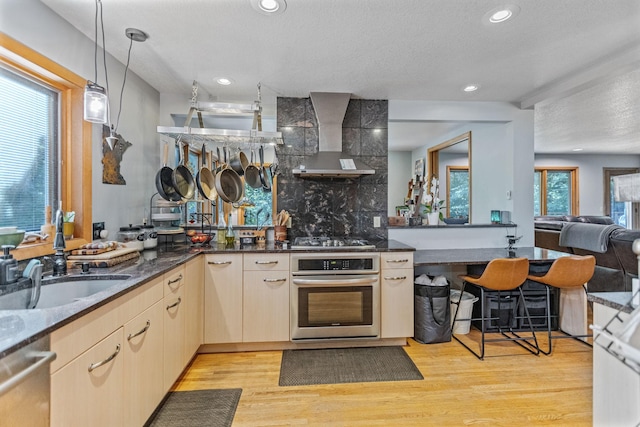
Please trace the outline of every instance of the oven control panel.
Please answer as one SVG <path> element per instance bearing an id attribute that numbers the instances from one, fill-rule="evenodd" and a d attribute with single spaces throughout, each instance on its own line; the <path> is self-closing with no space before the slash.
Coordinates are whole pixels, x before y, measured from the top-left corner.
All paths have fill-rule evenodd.
<path id="1" fill-rule="evenodd" d="M 340 258 L 303 259 L 298 259 L 298 271 L 374 271 L 374 263 L 372 258 L 368 257 L 362 258 L 350 258 L 346 259 Z"/>

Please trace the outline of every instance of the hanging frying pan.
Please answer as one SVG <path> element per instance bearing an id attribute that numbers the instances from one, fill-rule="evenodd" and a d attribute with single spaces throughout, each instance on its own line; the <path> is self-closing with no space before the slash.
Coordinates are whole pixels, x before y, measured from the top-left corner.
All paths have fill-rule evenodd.
<path id="1" fill-rule="evenodd" d="M 215 200 L 217 197 L 217 192 L 215 186 L 215 178 L 211 170 L 207 166 L 206 159 L 206 146 L 207 145 L 203 144 L 201 154 L 202 167 L 201 167 L 196 176 L 196 180 L 197 187 L 201 195 L 205 198 L 209 200 Z"/>
<path id="2" fill-rule="evenodd" d="M 166 200 L 171 201 L 179 201 L 182 199 L 173 186 L 172 178 L 174 170 L 167 166 L 168 154 L 168 144 L 165 142 L 163 157 L 163 167 L 157 172 L 155 181 L 157 190 L 159 195 Z"/>
<path id="3" fill-rule="evenodd" d="M 172 182 L 175 189 L 182 198 L 190 199 L 194 196 L 195 190 L 195 184 L 194 179 L 186 164 L 186 160 L 188 157 L 188 146 L 183 144 L 181 148 L 183 152 L 182 154 L 180 163 L 173 172 L 172 177 Z"/>
<path id="4" fill-rule="evenodd" d="M 254 151 L 252 147 L 250 155 L 250 162 L 244 171 L 244 178 L 246 183 L 251 187 L 257 189 L 263 187 L 260 179 L 260 172 L 258 167 L 254 163 Z"/>
<path id="5" fill-rule="evenodd" d="M 239 150 L 236 152 L 229 152 L 229 158 L 228 162 L 229 166 L 230 167 L 241 177 L 244 173 L 244 167 L 240 156 L 241 152 Z M 245 159 L 246 162 L 246 156 L 243 155 Z"/>
<path id="6" fill-rule="evenodd" d="M 264 191 L 271 191 L 271 178 L 269 173 L 264 165 L 264 149 L 261 144 L 259 151 L 260 159 L 260 179 L 262 187 Z"/>
<path id="7" fill-rule="evenodd" d="M 222 200 L 228 203 L 235 203 L 242 199 L 244 192 L 244 184 L 241 177 L 232 169 L 228 167 L 225 167 L 216 174 L 216 189 Z"/>

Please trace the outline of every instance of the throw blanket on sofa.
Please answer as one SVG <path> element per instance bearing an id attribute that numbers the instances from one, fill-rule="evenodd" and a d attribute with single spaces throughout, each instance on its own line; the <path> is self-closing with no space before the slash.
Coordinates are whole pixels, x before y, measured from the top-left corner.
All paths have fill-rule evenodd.
<path id="1" fill-rule="evenodd" d="M 560 246 L 570 247 L 583 249 L 601 253 L 607 252 L 607 247 L 610 234 L 615 230 L 623 227 L 615 224 L 605 225 L 587 223 L 570 222 L 565 223 L 560 233 L 559 242 Z"/>

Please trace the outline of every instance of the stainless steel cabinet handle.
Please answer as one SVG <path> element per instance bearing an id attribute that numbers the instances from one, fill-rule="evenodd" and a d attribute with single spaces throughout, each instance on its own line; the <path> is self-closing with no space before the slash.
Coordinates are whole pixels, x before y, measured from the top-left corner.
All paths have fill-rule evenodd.
<path id="1" fill-rule="evenodd" d="M 28 354 L 28 356 L 32 356 L 40 359 L 38 360 L 20 372 L 14 375 L 0 385 L 0 397 L 6 393 L 25 380 L 42 367 L 51 363 L 56 357 L 56 353 L 51 351 L 37 351 Z"/>
<path id="2" fill-rule="evenodd" d="M 179 282 L 183 279 L 183 275 L 181 274 L 180 273 L 179 277 L 173 280 L 170 280 L 166 283 L 169 285 L 171 285 L 175 283 Z"/>
<path id="3" fill-rule="evenodd" d="M 267 283 L 279 282 L 283 282 L 287 280 L 286 278 L 277 279 L 273 279 L 265 278 L 262 280 Z"/>
<path id="4" fill-rule="evenodd" d="M 172 304 L 167 306 L 166 309 L 167 310 L 171 309 L 172 308 L 176 307 L 181 303 L 181 299 L 180 296 L 176 302 Z"/>
<path id="5" fill-rule="evenodd" d="M 405 263 L 409 261 L 408 259 L 391 259 L 386 261 L 388 263 Z"/>
<path id="6" fill-rule="evenodd" d="M 88 372 L 91 372 L 97 368 L 113 360 L 119 353 L 121 348 L 120 344 L 118 344 L 116 348 L 115 352 L 105 359 L 99 362 L 90 364 L 88 368 Z"/>
<path id="7" fill-rule="evenodd" d="M 143 334 L 149 329 L 150 325 L 150 321 L 148 319 L 144 328 L 137 332 L 133 334 L 129 334 L 127 338 L 128 341 L 142 334 Z"/>
<path id="8" fill-rule="evenodd" d="M 393 276 L 389 277 L 384 277 L 385 280 L 403 280 L 407 278 L 407 276 Z"/>
<path id="9" fill-rule="evenodd" d="M 208 261 L 208 264 L 213 265 L 223 265 L 230 264 L 233 262 L 231 261 Z"/>
<path id="10" fill-rule="evenodd" d="M 262 265 L 274 264 L 278 264 L 278 263 L 277 259 L 276 261 L 255 261 L 255 264 Z"/>

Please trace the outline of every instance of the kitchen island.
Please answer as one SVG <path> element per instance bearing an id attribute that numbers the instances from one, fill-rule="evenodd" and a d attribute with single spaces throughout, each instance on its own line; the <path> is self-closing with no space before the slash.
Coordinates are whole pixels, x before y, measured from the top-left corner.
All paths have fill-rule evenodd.
<path id="1" fill-rule="evenodd" d="M 281 246 L 272 243 L 263 245 L 249 245 L 241 247 L 237 245 L 232 248 L 216 244 L 209 246 L 197 246 L 181 244 L 161 245 L 155 250 L 145 250 L 137 260 L 123 263 L 113 267 L 91 269 L 91 274 L 101 275 L 126 274 L 131 276 L 119 284 L 70 304 L 52 308 L 29 310 L 0 310 L 0 358 L 8 355 L 26 345 L 50 334 L 54 331 L 130 292 L 142 285 L 161 276 L 166 272 L 203 254 L 286 254 L 304 252 L 300 250 L 284 250 Z M 375 242 L 375 249 L 365 250 L 371 252 L 413 251 L 415 249 L 396 240 Z M 80 274 L 80 269 L 69 270 L 70 275 Z"/>

